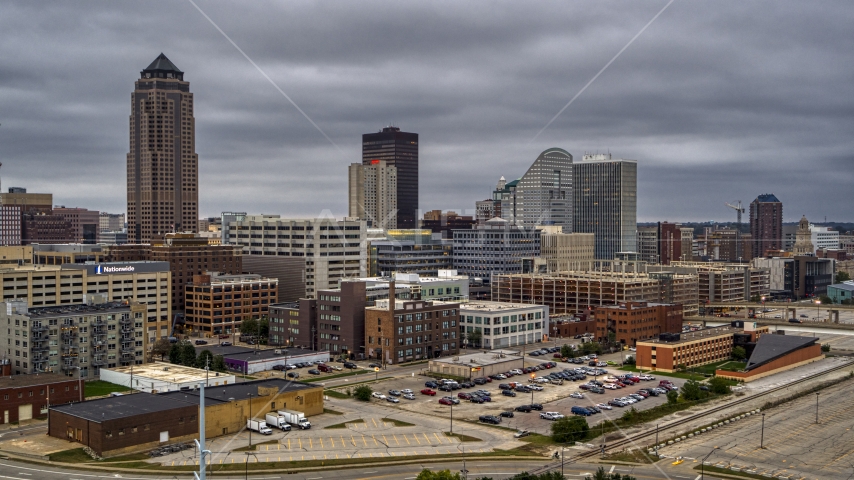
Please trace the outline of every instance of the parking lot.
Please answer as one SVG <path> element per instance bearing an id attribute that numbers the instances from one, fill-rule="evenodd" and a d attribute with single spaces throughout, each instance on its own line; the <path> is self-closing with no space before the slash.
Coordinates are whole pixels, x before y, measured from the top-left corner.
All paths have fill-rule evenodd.
<path id="1" fill-rule="evenodd" d="M 574 381 L 564 380 L 562 385 L 542 383 L 543 390 L 526 393 L 516 393 L 515 397 L 503 396 L 498 384 L 514 382 L 529 384 L 530 374 L 517 375 L 503 380 L 494 380 L 488 384 L 446 392 L 431 388 L 437 395 L 429 396 L 419 393 L 425 388 L 425 382 L 436 380 L 419 374 L 411 377 L 389 379 L 372 385 L 373 390 L 388 396 L 389 390 L 411 389 L 416 399 L 410 400 L 399 397 L 399 403 L 388 405 L 407 411 L 423 413 L 450 420 L 451 406 L 439 404 L 439 399 L 445 396 L 457 398 L 460 393 L 471 393 L 481 389 L 490 392 L 491 402 L 479 404 L 460 399 L 460 403 L 453 406 L 453 418 L 475 421 L 482 415 L 499 415 L 504 411 L 513 411 L 513 418 L 502 418 L 502 426 L 544 434 L 550 434 L 551 421 L 539 417 L 541 412 L 556 412 L 569 416 L 572 406 L 591 406 L 633 393 L 642 388 L 657 387 L 659 380 L 645 381 L 616 390 L 605 389 L 604 393 L 598 394 L 582 390 L 579 386 L 595 379 L 601 381 L 607 375 L 621 375 L 627 373 L 612 367 L 605 367 L 606 375 L 586 375 L 586 379 Z M 610 410 L 602 408 L 602 412 L 586 418 L 591 427 L 602 420 L 619 417 L 625 409 L 615 406 Z M 666 396 L 650 397 L 630 406 L 640 410 L 666 403 Z M 538 376 L 557 371 L 570 370 L 581 366 L 569 363 L 556 362 L 556 367 L 535 372 Z M 543 405 L 543 411 L 515 412 L 516 407 L 536 403 Z M 686 380 L 668 377 L 661 377 L 671 381 L 680 388 Z M 572 393 L 581 393 L 583 398 L 571 398 Z M 389 403 L 385 400 L 373 398 L 372 402 Z M 538 363 L 526 361 L 526 365 Z"/>

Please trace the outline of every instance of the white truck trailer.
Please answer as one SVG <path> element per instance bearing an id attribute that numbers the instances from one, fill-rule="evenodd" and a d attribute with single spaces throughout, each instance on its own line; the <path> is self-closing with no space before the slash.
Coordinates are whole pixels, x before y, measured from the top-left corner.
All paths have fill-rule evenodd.
<path id="1" fill-rule="evenodd" d="M 279 410 L 277 413 L 285 418 L 286 422 L 293 426 L 295 426 L 302 430 L 308 429 L 312 428 L 310 422 L 307 420 L 302 412 L 287 410 Z"/>

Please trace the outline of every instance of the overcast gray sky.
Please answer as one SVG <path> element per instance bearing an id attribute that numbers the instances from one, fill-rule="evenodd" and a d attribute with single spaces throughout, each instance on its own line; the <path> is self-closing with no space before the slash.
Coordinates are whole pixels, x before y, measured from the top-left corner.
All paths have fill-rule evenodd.
<path id="1" fill-rule="evenodd" d="M 347 213 L 347 164 L 361 161 L 361 136 L 391 123 L 420 135 L 420 208 L 466 210 L 490 195 L 499 176 L 519 178 L 543 149 L 561 146 L 580 160 L 584 152 L 605 152 L 639 161 L 638 221 L 735 220 L 735 213 L 722 204 L 740 199 L 747 204 L 760 193 L 775 193 L 784 204 L 784 219 L 854 221 L 854 7 L 851 2 L 753 1 L 675 2 L 534 142 L 533 137 L 666 4 L 666 0 L 638 2 L 453 2 L 242 2 L 198 1 L 198 5 L 315 121 L 339 148 L 332 145 L 188 2 L 3 2 L 0 6 L 0 152 L 2 187 L 22 186 L 36 192 L 53 192 L 56 204 L 124 213 L 130 95 L 141 70 L 163 51 L 185 74 L 195 96 L 201 215 L 214 216 L 225 209 L 308 217 L 326 208 L 339 217 Z"/>

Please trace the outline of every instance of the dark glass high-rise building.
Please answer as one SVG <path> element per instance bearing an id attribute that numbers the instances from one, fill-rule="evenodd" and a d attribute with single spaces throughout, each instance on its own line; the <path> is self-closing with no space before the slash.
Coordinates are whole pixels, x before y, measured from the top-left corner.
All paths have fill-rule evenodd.
<path id="1" fill-rule="evenodd" d="M 131 97 L 130 134 L 130 150 L 127 156 L 127 202 L 128 240 L 132 243 L 149 243 L 153 237 L 172 232 L 198 232 L 198 157 L 195 151 L 195 123 L 193 113 L 193 95 L 189 89 L 189 82 L 183 80 L 183 73 L 162 53 L 140 74 Z"/>
<path id="2" fill-rule="evenodd" d="M 416 228 L 418 224 L 419 194 L 418 149 L 418 133 L 401 132 L 397 127 L 389 126 L 376 133 L 363 134 L 363 165 L 370 165 L 373 160 L 385 160 L 389 166 L 395 166 L 397 170 L 397 228 L 402 229 Z"/>
<path id="3" fill-rule="evenodd" d="M 753 257 L 764 257 L 767 251 L 781 250 L 783 246 L 782 217 L 783 205 L 774 194 L 761 194 L 750 205 L 750 231 L 753 243 Z"/>

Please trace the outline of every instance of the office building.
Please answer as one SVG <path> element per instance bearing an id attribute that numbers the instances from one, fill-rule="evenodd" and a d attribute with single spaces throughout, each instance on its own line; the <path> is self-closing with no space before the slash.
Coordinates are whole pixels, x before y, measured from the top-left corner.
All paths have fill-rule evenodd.
<path id="1" fill-rule="evenodd" d="M 492 275 L 518 273 L 522 272 L 523 259 L 540 256 L 540 231 L 532 228 L 514 225 L 508 221 L 500 218 L 494 218 L 469 230 L 454 230 L 453 235 L 453 266 L 459 273 L 488 280 Z"/>
<path id="2" fill-rule="evenodd" d="M 278 280 L 278 287 L 277 298 L 278 302 L 294 302 L 306 295 L 305 282 L 305 275 L 306 263 L 303 258 L 265 255 L 241 255 L 243 274 L 258 274 L 264 277 Z"/>
<path id="3" fill-rule="evenodd" d="M 646 271 L 674 271 L 681 274 L 690 274 L 698 276 L 699 298 L 700 304 L 720 302 L 741 302 L 756 301 L 771 294 L 770 269 L 753 267 L 751 264 L 711 262 L 672 262 L 668 267 L 649 266 Z"/>
<path id="4" fill-rule="evenodd" d="M 366 221 L 368 226 L 386 229 L 397 229 L 397 219 L 398 207 L 397 168 L 384 160 L 371 160 L 369 165 L 351 164 L 349 168 L 349 217 L 362 219 Z"/>
<path id="5" fill-rule="evenodd" d="M 148 345 L 145 329 L 146 306 L 139 303 L 93 303 L 104 299 L 103 295 L 88 296 L 90 304 L 66 304 L 52 307 L 28 308 L 25 301 L 6 301 L 0 310 L 0 323 L 16 327 L 0 330 L 0 343 L 5 346 L 5 355 L 13 363 L 12 370 L 15 375 L 50 372 L 78 376 L 84 380 L 98 378 L 101 368 L 144 363 Z"/>
<path id="6" fill-rule="evenodd" d="M 540 253 L 539 258 L 545 265 L 545 273 L 552 273 L 571 270 L 576 270 L 580 262 L 590 262 L 594 260 L 594 253 L 595 243 L 594 234 L 584 233 L 562 233 L 560 226 L 542 226 L 537 228 L 540 232 Z"/>
<path id="7" fill-rule="evenodd" d="M 245 212 L 222 212 L 221 215 L 220 227 L 221 233 L 221 244 L 228 244 L 230 241 L 230 225 L 234 222 L 243 221 L 248 214 Z"/>
<path id="8" fill-rule="evenodd" d="M 854 304 L 854 282 L 849 281 L 841 283 L 829 285 L 827 288 L 827 296 L 836 304 L 844 304 L 849 305 Z"/>
<path id="9" fill-rule="evenodd" d="M 681 334 L 680 333 L 664 334 L 657 338 L 637 342 L 636 363 L 637 367 L 647 370 L 673 372 L 683 368 L 689 368 L 730 359 L 734 343 L 734 334 L 740 332 L 736 328 L 728 325 Z"/>
<path id="10" fill-rule="evenodd" d="M 122 231 L 126 229 L 125 220 L 125 213 L 120 213 L 116 214 L 105 212 L 99 212 L 99 227 L 101 232 L 109 232 Z"/>
<path id="11" fill-rule="evenodd" d="M 538 305 L 483 301 L 460 303 L 460 338 L 464 345 L 468 347 L 490 349 L 512 347 L 543 342 L 549 336 L 549 307 L 542 305 Z"/>
<path id="12" fill-rule="evenodd" d="M 128 235 L 126 230 L 124 231 L 108 231 L 100 233 L 100 238 L 99 243 L 107 246 L 112 245 L 124 245 L 128 243 Z"/>
<path id="13" fill-rule="evenodd" d="M 368 358 L 374 358 L 385 364 L 398 364 L 411 361 L 459 355 L 460 342 L 458 325 L 460 318 L 459 303 L 419 300 L 386 299 L 377 301 L 375 306 L 365 308 L 365 345 Z"/>
<path id="14" fill-rule="evenodd" d="M 770 271 L 769 280 L 771 294 L 775 297 L 799 300 L 804 298 L 820 296 L 827 293 L 827 288 L 833 283 L 836 273 L 836 260 L 829 258 L 822 258 L 804 255 L 805 256 L 761 258 L 753 259 L 753 266 Z"/>
<path id="15" fill-rule="evenodd" d="M 20 205 L 10 205 L 0 204 L 0 246 L 17 246 L 22 244 L 22 211 Z"/>
<path id="16" fill-rule="evenodd" d="M 689 261 L 693 260 L 694 232 L 693 228 L 689 227 L 681 227 L 679 230 L 681 234 L 681 246 L 682 250 L 680 259 L 683 261 Z"/>
<path id="17" fill-rule="evenodd" d="M 33 263 L 37 265 L 55 265 L 74 264 L 97 263 L 107 262 L 111 260 L 108 248 L 102 245 L 64 244 L 38 244 L 30 247 L 32 254 Z"/>
<path id="18" fill-rule="evenodd" d="M 0 246 L 0 268 L 20 266 L 33 264 L 33 246 Z"/>
<path id="19" fill-rule="evenodd" d="M 753 257 L 752 251 L 756 245 L 751 234 L 740 234 L 737 230 L 726 228 L 715 229 L 707 231 L 703 237 L 704 253 L 705 260 L 712 260 L 728 262 L 746 262 Z"/>
<path id="20" fill-rule="evenodd" d="M 783 245 L 783 250 L 792 251 L 797 255 L 805 255 L 814 254 L 818 249 L 834 250 L 842 248 L 842 242 L 846 236 L 840 236 L 840 232 L 832 230 L 828 227 L 822 227 L 809 223 L 804 216 L 798 225 L 785 225 L 782 227 L 784 236 Z M 812 250 L 805 250 L 803 247 L 795 252 L 795 244 L 799 234 L 808 236 L 803 240 L 809 240 L 804 242 L 802 247 L 808 243 L 812 244 Z M 806 222 L 805 228 L 800 224 Z"/>
<path id="21" fill-rule="evenodd" d="M 277 303 L 278 279 L 263 278 L 259 275 L 250 274 L 228 275 L 215 272 L 208 272 L 200 275 L 194 275 L 192 282 L 185 286 L 185 332 L 198 332 L 207 337 L 223 334 L 230 334 L 240 329 L 241 324 L 244 320 L 266 318 L 270 304 Z M 244 332 L 240 333 L 253 334 L 255 332 Z"/>
<path id="22" fill-rule="evenodd" d="M 462 229 L 472 229 L 479 221 L 471 216 L 462 216 L 453 211 L 443 212 L 440 210 L 433 210 L 425 213 L 423 218 L 420 222 L 420 227 L 439 234 L 442 239 L 453 239 L 453 230 Z"/>
<path id="23" fill-rule="evenodd" d="M 682 306 L 675 304 L 665 304 L 646 302 L 628 302 L 615 305 L 607 305 L 597 306 L 594 310 L 594 315 L 596 322 L 596 338 L 601 342 L 607 342 L 613 334 L 614 341 L 623 345 L 635 346 L 637 342 L 652 338 L 656 338 L 662 333 L 677 333 L 682 331 L 683 315 Z"/>
<path id="24" fill-rule="evenodd" d="M 573 231 L 573 156 L 568 152 L 559 148 L 551 148 L 542 152 L 522 177 L 512 182 L 505 182 L 503 176 L 493 194 L 493 200 L 500 201 L 500 217 L 516 225 L 531 228 L 540 225 L 553 225 L 562 227 L 564 232 L 569 233 Z"/>
<path id="25" fill-rule="evenodd" d="M 452 241 L 434 237 L 430 230 L 423 229 L 407 230 L 385 230 L 383 238 L 369 239 L 367 249 L 367 275 L 373 276 L 389 275 L 396 272 L 403 273 L 412 273 L 428 276 L 435 276 L 439 270 L 451 269 L 453 264 L 452 249 Z"/>
<path id="26" fill-rule="evenodd" d="M 81 208 L 67 208 L 63 206 L 53 208 L 53 214 L 64 218 L 70 222 L 73 234 L 73 238 L 71 243 L 90 244 L 95 244 L 100 243 L 100 212 Z"/>
<path id="27" fill-rule="evenodd" d="M 658 230 L 658 225 L 652 226 L 647 225 L 641 226 L 637 226 L 637 236 L 639 259 L 650 264 L 660 264 L 660 259 L 659 250 L 660 246 Z"/>
<path id="28" fill-rule="evenodd" d="M 285 219 L 277 215 L 247 215 L 241 220 L 229 222 L 229 243 L 241 247 L 244 254 L 271 256 L 299 257 L 305 260 L 305 297 L 315 297 L 317 290 L 335 288 L 341 279 L 366 275 L 367 270 L 366 257 L 362 249 L 367 237 L 365 221 L 351 219 L 337 220 L 333 218 L 298 219 Z"/>
<path id="29" fill-rule="evenodd" d="M 684 316 L 696 315 L 698 311 L 698 279 L 696 275 L 667 272 L 636 273 L 608 271 L 569 271 L 554 275 L 530 274 L 509 274 L 493 275 L 492 289 L 492 301 L 547 305 L 551 315 L 578 314 L 597 306 L 610 305 L 638 301 L 678 304 L 682 306 Z"/>
<path id="30" fill-rule="evenodd" d="M 389 126 L 376 133 L 362 134 L 362 164 L 368 166 L 377 160 L 386 162 L 389 167 L 395 167 L 397 180 L 397 218 L 395 228 L 411 229 L 417 227 L 417 222 L 419 206 L 419 156 L 418 133 L 401 132 L 400 128 Z"/>
<path id="31" fill-rule="evenodd" d="M 127 217 L 129 240 L 135 244 L 148 243 L 155 237 L 174 232 L 197 232 L 198 208 L 198 156 L 195 149 L 195 128 L 193 98 L 189 82 L 183 80 L 183 74 L 162 52 L 148 67 L 142 70 L 131 97 L 132 104 L 129 122 L 130 150 L 127 156 Z"/>
<path id="32" fill-rule="evenodd" d="M 751 258 L 764 257 L 768 251 L 777 251 L 782 249 L 783 243 L 783 229 L 782 225 L 783 211 L 782 203 L 772 194 L 761 194 L 750 205 L 750 233 L 752 237 L 753 245 Z"/>
<path id="33" fill-rule="evenodd" d="M 30 308 L 53 307 L 78 304 L 90 294 L 102 294 L 105 302 L 131 301 L 147 304 L 146 328 L 146 342 L 152 343 L 158 339 L 168 337 L 172 320 L 170 302 L 171 282 L 168 263 L 162 262 L 104 262 L 95 264 L 39 265 L 25 265 L 0 269 L 0 281 L 3 287 L 3 301 L 23 300 Z"/>
<path id="34" fill-rule="evenodd" d="M 242 253 L 239 247 L 228 245 L 209 245 L 208 240 L 196 234 L 178 233 L 154 238 L 151 244 L 130 244 L 106 247 L 109 260 L 118 262 L 143 261 L 168 262 L 172 278 L 171 311 L 177 315 L 184 315 L 185 286 L 192 281 L 194 276 L 210 271 L 214 271 L 230 275 L 242 274 Z"/>
<path id="35" fill-rule="evenodd" d="M 636 160 L 612 159 L 610 154 L 585 154 L 581 162 L 573 165 L 573 194 L 572 207 L 573 233 L 595 233 L 595 255 L 597 259 L 612 260 L 618 252 L 637 252 L 637 164 Z"/>

